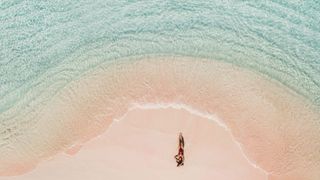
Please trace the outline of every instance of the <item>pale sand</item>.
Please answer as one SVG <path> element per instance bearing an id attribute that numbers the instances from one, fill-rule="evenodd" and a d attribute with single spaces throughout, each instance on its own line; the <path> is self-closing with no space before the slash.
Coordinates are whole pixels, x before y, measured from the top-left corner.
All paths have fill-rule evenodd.
<path id="1" fill-rule="evenodd" d="M 102 66 L 70 84 L 54 97 L 52 102 L 34 115 L 36 124 L 31 124 L 28 132 L 11 143 L 11 149 L 2 153 L 3 157 L 0 161 L 0 175 L 14 175 L 24 173 L 31 169 L 40 162 L 62 151 L 66 151 L 71 145 L 82 143 L 104 132 L 112 122 L 113 118 L 118 118 L 124 114 L 133 103 L 157 103 L 167 104 L 174 103 L 183 104 L 206 113 L 217 115 L 230 130 L 238 142 L 242 144 L 243 151 L 250 160 L 269 173 L 271 178 L 280 180 L 289 179 L 318 180 L 320 176 L 320 131 L 319 116 L 318 111 L 310 104 L 287 88 L 280 85 L 256 74 L 225 63 L 201 59 L 179 58 L 164 58 L 153 58 L 130 62 L 117 60 L 115 64 Z M 39 168 L 46 163 L 39 164 Z"/>
<path id="2" fill-rule="evenodd" d="M 83 145 L 80 151 L 72 156 L 60 154 L 49 161 L 41 163 L 36 169 L 22 176 L 3 178 L 3 180 L 51 180 L 64 179 L 68 180 L 72 179 L 83 180 L 93 179 L 97 180 L 101 179 L 122 180 L 149 180 L 153 179 L 174 180 L 182 179 L 187 180 L 210 180 L 214 179 L 229 180 L 263 180 L 267 179 L 267 175 L 260 169 L 253 167 L 243 155 L 238 145 L 234 142 L 230 133 L 213 121 L 191 114 L 185 110 L 169 109 L 156 109 L 146 110 L 136 109 L 132 110 L 127 114 L 118 122 L 114 122 L 107 132 Z M 186 160 L 184 166 L 177 168 L 173 157 L 177 152 L 177 140 L 179 131 L 183 132 L 186 141 L 185 152 Z"/>

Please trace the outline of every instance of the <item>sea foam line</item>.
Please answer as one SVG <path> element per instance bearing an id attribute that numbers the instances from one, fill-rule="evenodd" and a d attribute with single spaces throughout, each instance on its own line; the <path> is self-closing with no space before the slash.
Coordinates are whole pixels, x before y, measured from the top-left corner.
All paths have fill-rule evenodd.
<path id="1" fill-rule="evenodd" d="M 113 119 L 113 122 L 118 122 L 124 119 L 125 117 L 130 111 L 138 109 L 166 109 L 171 108 L 180 110 L 181 109 L 185 110 L 193 115 L 194 115 L 214 121 L 218 125 L 223 128 L 229 133 L 230 133 L 232 140 L 239 148 L 241 153 L 248 163 L 254 167 L 260 170 L 264 173 L 266 174 L 267 180 L 270 173 L 265 170 L 250 160 L 244 152 L 242 147 L 243 145 L 235 139 L 234 135 L 232 133 L 231 129 L 227 127 L 227 126 L 217 115 L 213 114 L 193 108 L 194 107 L 181 103 L 141 103 L 135 102 L 137 103 L 131 103 L 131 104 L 126 112 L 121 117 Z M 113 123 L 111 123 L 109 127 L 110 128 L 111 127 Z"/>

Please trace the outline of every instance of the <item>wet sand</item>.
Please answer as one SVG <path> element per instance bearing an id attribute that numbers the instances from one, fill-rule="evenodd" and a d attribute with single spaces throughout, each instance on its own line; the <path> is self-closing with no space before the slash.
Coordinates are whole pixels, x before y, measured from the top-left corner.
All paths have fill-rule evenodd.
<path id="1" fill-rule="evenodd" d="M 240 147 L 235 143 L 230 133 L 223 127 L 211 120 L 192 114 L 186 110 L 180 109 L 167 108 L 165 109 L 134 109 L 129 112 L 119 121 L 113 122 L 108 131 L 88 142 L 77 152 L 77 148 L 71 149 L 70 155 L 60 154 L 49 161 L 43 163 L 37 168 L 25 175 L 2 179 L 26 180 L 75 179 L 79 180 L 90 179 L 112 179 L 116 180 L 135 179 L 143 180 L 156 179 L 179 179 L 192 180 L 196 179 L 203 180 L 215 179 L 232 180 L 263 180 L 267 179 L 267 175 L 260 169 L 256 168 L 250 164 L 241 151 Z M 177 152 L 177 135 L 180 131 L 184 133 L 186 143 L 185 148 L 185 154 L 186 158 L 185 165 L 177 168 L 173 157 Z"/>
<path id="2" fill-rule="evenodd" d="M 318 114 L 312 105 L 301 97 L 282 85 L 270 79 L 232 65 L 203 59 L 173 58 L 165 57 L 161 58 L 150 58 L 134 61 L 117 61 L 117 63 L 101 66 L 93 71 L 86 74 L 81 78 L 71 83 L 55 96 L 50 104 L 43 108 L 36 116 L 37 120 L 30 130 L 11 144 L 12 150 L 5 151 L 6 157 L 0 160 L 0 175 L 14 175 L 26 173 L 36 165 L 40 168 L 46 164 L 47 159 L 62 151 L 73 153 L 69 146 L 82 144 L 102 133 L 107 129 L 114 119 L 118 119 L 125 114 L 132 105 L 149 103 L 158 104 L 172 104 L 186 105 L 192 109 L 211 115 L 217 116 L 230 131 L 237 142 L 241 144 L 244 153 L 249 160 L 267 172 L 275 179 L 293 179 L 297 177 L 301 179 L 316 180 L 319 176 L 320 154 Z M 172 136 L 176 137 L 176 131 Z"/>

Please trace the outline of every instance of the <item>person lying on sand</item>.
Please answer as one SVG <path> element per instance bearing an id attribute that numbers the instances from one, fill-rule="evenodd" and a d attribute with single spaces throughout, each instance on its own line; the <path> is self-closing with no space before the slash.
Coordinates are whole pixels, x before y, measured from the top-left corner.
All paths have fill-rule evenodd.
<path id="1" fill-rule="evenodd" d="M 177 167 L 185 165 L 184 164 L 184 139 L 181 132 L 180 131 L 179 138 L 179 148 L 177 156 L 176 154 L 175 157 L 177 163 Z"/>

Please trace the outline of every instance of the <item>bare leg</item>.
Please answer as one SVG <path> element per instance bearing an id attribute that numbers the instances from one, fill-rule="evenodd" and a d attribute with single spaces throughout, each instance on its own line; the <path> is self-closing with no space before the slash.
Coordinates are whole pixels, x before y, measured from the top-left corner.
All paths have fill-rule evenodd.
<path id="1" fill-rule="evenodd" d="M 183 164 L 183 160 L 181 158 L 178 162 L 177 167 L 184 165 Z"/>

